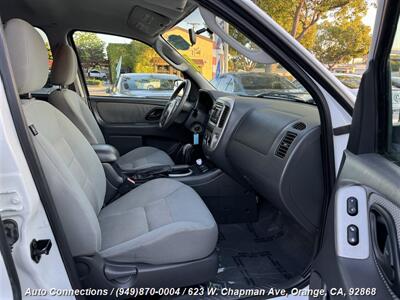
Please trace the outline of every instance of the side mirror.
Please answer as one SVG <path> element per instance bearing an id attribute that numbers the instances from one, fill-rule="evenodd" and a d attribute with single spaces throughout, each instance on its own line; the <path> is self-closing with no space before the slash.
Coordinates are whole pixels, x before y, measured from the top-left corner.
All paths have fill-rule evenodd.
<path id="1" fill-rule="evenodd" d="M 196 43 L 196 37 L 197 35 L 195 31 L 191 28 L 189 28 L 188 31 L 188 33 L 191 45 L 194 46 Z"/>

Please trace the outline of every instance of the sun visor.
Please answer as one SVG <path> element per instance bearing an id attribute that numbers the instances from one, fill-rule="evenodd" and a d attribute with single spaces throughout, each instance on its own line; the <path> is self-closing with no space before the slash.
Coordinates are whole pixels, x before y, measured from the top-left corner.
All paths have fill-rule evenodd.
<path id="1" fill-rule="evenodd" d="M 150 36 L 156 36 L 172 21 L 167 17 L 150 10 L 140 6 L 135 6 L 132 10 L 128 18 L 128 26 L 135 30 L 143 33 Z"/>
<path id="2" fill-rule="evenodd" d="M 201 15 L 207 26 L 207 27 L 231 47 L 233 48 L 246 57 L 257 63 L 270 64 L 274 64 L 275 60 L 258 47 L 250 48 L 243 44 L 239 42 L 228 33 L 221 25 L 222 20 L 217 17 L 212 13 L 205 9 L 201 7 L 200 10 Z"/>

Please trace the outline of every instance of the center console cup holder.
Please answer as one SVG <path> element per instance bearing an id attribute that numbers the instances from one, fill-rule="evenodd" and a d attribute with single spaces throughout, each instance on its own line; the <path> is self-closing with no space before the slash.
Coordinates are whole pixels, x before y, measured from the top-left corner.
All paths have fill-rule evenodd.
<path id="1" fill-rule="evenodd" d="M 183 177 L 190 176 L 193 172 L 193 170 L 187 165 L 175 165 L 177 166 L 173 166 L 171 170 L 168 174 L 169 177 Z"/>

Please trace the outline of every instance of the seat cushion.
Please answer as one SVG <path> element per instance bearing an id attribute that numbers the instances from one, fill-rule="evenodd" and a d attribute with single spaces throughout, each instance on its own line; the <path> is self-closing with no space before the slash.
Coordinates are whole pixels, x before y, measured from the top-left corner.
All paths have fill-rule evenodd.
<path id="1" fill-rule="evenodd" d="M 99 219 L 102 235 L 102 249 L 100 253 L 104 258 L 120 262 L 136 262 L 154 264 L 167 264 L 183 262 L 200 259 L 209 256 L 214 250 L 216 245 L 218 233 L 217 226 L 210 212 L 198 194 L 190 187 L 172 179 L 157 179 L 148 182 L 131 191 L 104 208 L 99 215 Z"/>
<path id="2" fill-rule="evenodd" d="M 117 161 L 118 166 L 125 171 L 137 171 L 141 169 L 159 166 L 173 166 L 174 164 L 173 160 L 169 156 L 168 154 L 161 150 L 153 147 L 146 147 L 137 148 L 121 156 Z"/>

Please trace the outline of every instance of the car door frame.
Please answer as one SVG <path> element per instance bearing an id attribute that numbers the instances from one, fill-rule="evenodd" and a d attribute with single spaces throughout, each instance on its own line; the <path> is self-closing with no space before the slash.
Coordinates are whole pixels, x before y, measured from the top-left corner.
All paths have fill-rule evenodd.
<path id="1" fill-rule="evenodd" d="M 363 299 L 393 299 L 395 286 L 390 282 L 380 261 L 376 229 L 376 210 L 382 210 L 378 215 L 386 224 L 382 232 L 386 232 L 384 249 L 393 261 L 395 285 L 399 285 L 398 278 L 400 273 L 398 247 L 399 236 L 396 232 L 397 220 L 397 211 L 400 207 L 400 194 L 398 190 L 400 175 L 400 166 L 388 157 L 389 123 L 392 119 L 390 112 L 390 83 L 388 77 L 388 59 L 396 31 L 400 10 L 400 2 L 391 0 L 381 1 L 377 11 L 378 15 L 367 69 L 363 76 L 354 111 L 348 146 L 344 154 L 341 167 L 329 205 L 322 246 L 313 264 L 310 285 L 310 289 L 321 289 L 332 298 Z M 348 202 L 351 196 L 358 200 L 357 214 L 353 216 L 349 213 Z M 356 225 L 358 234 L 357 244 L 353 245 L 351 225 Z M 386 241 L 390 248 L 386 249 Z"/>

